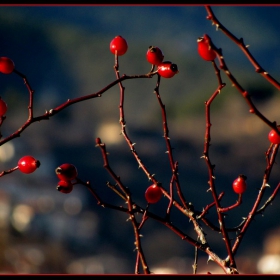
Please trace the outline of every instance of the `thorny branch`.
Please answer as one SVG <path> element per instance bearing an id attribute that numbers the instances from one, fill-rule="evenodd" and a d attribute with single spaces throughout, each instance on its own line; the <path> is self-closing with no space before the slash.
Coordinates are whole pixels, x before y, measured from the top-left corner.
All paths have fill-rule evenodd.
<path id="1" fill-rule="evenodd" d="M 28 118 L 15 132 L 0 140 L 0 146 L 21 135 L 31 124 L 43 120 L 47 120 L 71 105 L 98 97 L 102 97 L 104 93 L 118 84 L 120 93 L 119 110 L 119 122 L 122 134 L 138 166 L 153 184 L 159 185 L 167 203 L 166 210 L 161 216 L 152 212 L 149 203 L 144 207 L 135 203 L 130 188 L 126 186 L 110 166 L 106 146 L 98 136 L 96 140 L 96 147 L 100 148 L 103 160 L 103 166 L 113 180 L 115 184 L 109 182 L 105 183 L 121 200 L 124 205 L 118 206 L 105 201 L 98 195 L 98 188 L 92 186 L 91 181 L 84 181 L 78 177 L 72 185 L 81 185 L 86 187 L 97 202 L 99 206 L 128 214 L 128 220 L 132 224 L 135 240 L 134 244 L 136 253 L 134 274 L 140 274 L 140 264 L 144 274 L 151 274 L 145 255 L 145 251 L 141 241 L 142 237 L 141 232 L 147 220 L 152 219 L 164 225 L 195 249 L 195 255 L 193 265 L 193 274 L 197 274 L 198 260 L 198 252 L 202 252 L 208 255 L 209 260 L 214 261 L 227 274 L 239 274 L 235 260 L 235 256 L 249 226 L 256 215 L 263 213 L 276 197 L 280 188 L 280 183 L 276 186 L 267 200 L 260 206 L 265 193 L 270 187 L 270 177 L 278 154 L 279 144 L 271 144 L 265 154 L 266 165 L 261 186 L 250 211 L 246 217 L 235 227 L 227 227 L 224 217 L 225 213 L 240 206 L 242 202 L 242 194 L 238 194 L 238 199 L 233 205 L 221 206 L 225 192 L 218 194 L 216 190 L 216 181 L 215 166 L 210 158 L 211 130 L 212 125 L 211 116 L 211 105 L 221 93 L 226 84 L 221 77 L 221 70 L 242 96 L 249 107 L 249 112 L 256 115 L 259 119 L 279 134 L 276 121 L 271 121 L 257 109 L 249 94 L 239 83 L 227 66 L 221 48 L 217 48 L 210 39 L 210 46 L 215 52 L 219 61 L 219 68 L 214 61 L 211 61 L 219 84 L 216 89 L 205 103 L 205 128 L 203 152 L 202 157 L 206 164 L 208 172 L 208 182 L 209 188 L 205 191 L 210 191 L 212 195 L 211 201 L 200 212 L 195 208 L 195 204 L 187 201 L 183 195 L 188 193 L 188 186 L 182 186 L 179 180 L 179 162 L 175 160 L 170 138 L 166 108 L 160 95 L 161 77 L 156 69 L 156 65 L 152 65 L 151 69 L 147 74 L 137 75 L 119 75 L 119 62 L 117 52 L 115 53 L 114 68 L 116 79 L 99 91 L 68 100 L 53 109 L 47 110 L 44 114 L 34 117 L 34 92 L 26 76 L 14 69 L 14 73 L 21 77 L 29 93 Z M 146 166 L 137 152 L 135 147 L 136 143 L 132 141 L 126 130 L 125 110 L 124 106 L 125 94 L 124 84 L 126 80 L 152 78 L 157 76 L 156 85 L 153 91 L 156 96 L 160 109 L 162 120 L 163 136 L 166 146 L 166 152 L 170 166 L 170 175 L 169 188 L 166 189 L 150 170 Z M 250 52 L 244 42 L 243 38 L 239 39 L 232 34 L 226 27 L 221 24 L 213 12 L 211 7 L 206 5 L 207 18 L 220 30 L 236 44 L 240 47 L 257 72 L 279 90 L 280 84 L 262 68 Z M 223 259 L 215 253 L 206 237 L 206 229 L 214 231 L 221 236 L 228 256 Z M 193 228 L 192 233 L 195 237 L 181 229 L 179 225 L 175 225 L 172 219 L 175 208 Z M 10 174 L 19 168 L 16 166 L 0 173 L 0 177 Z M 210 209 L 216 209 L 217 220 L 211 220 L 208 215 Z M 233 242 L 228 235 L 234 231 L 237 235 Z M 5 116 L 0 117 L 0 126 L 4 124 Z M 136 214 L 141 217 L 139 222 L 136 218 Z M 177 200 L 175 196 L 175 188 L 178 196 Z M 187 196 L 189 201 L 191 197 Z"/>

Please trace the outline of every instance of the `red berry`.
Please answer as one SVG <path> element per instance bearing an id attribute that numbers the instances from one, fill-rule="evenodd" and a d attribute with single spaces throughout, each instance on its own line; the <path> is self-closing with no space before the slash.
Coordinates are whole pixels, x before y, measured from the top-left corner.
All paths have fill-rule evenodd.
<path id="1" fill-rule="evenodd" d="M 56 173 L 58 178 L 61 180 L 70 181 L 76 178 L 78 174 L 76 167 L 73 164 L 65 163 L 55 169 L 55 173 Z"/>
<path id="2" fill-rule="evenodd" d="M 240 194 L 244 193 L 247 187 L 246 181 L 247 177 L 244 175 L 242 174 L 238 176 L 238 178 L 233 181 L 233 185 L 232 185 L 234 192 L 238 193 L 236 194 Z"/>
<path id="3" fill-rule="evenodd" d="M 171 78 L 176 74 L 179 72 L 177 65 L 169 61 L 167 61 L 160 63 L 158 66 L 158 74 L 163 77 L 166 78 Z"/>
<path id="4" fill-rule="evenodd" d="M 113 54 L 117 53 L 118 56 L 124 55 L 127 52 L 128 46 L 126 41 L 122 36 L 118 35 L 111 41 L 110 46 L 110 50 Z"/>
<path id="5" fill-rule="evenodd" d="M 23 157 L 18 161 L 18 167 L 21 172 L 28 174 L 34 172 L 40 166 L 40 162 L 33 157 L 28 155 Z"/>
<path id="6" fill-rule="evenodd" d="M 280 137 L 275 130 L 271 130 L 268 135 L 268 138 L 271 143 L 276 144 L 280 144 Z"/>
<path id="7" fill-rule="evenodd" d="M 154 184 L 150 186 L 149 186 L 146 191 L 145 193 L 145 197 L 148 203 L 156 203 L 161 199 L 162 195 L 162 191 L 160 187 L 158 185 Z"/>
<path id="8" fill-rule="evenodd" d="M 62 180 L 60 181 L 59 181 L 57 186 L 56 189 L 61 192 L 64 193 L 70 193 L 73 189 L 73 185 L 70 181 Z"/>
<path id="9" fill-rule="evenodd" d="M 11 74 L 13 71 L 15 67 L 14 63 L 10 58 L 6 57 L 0 57 L 0 72 L 4 74 Z"/>
<path id="10" fill-rule="evenodd" d="M 146 54 L 146 58 L 148 62 L 154 65 L 158 65 L 159 64 L 163 61 L 164 57 L 163 53 L 162 52 L 158 47 L 150 46 Z"/>
<path id="11" fill-rule="evenodd" d="M 4 115 L 5 115 L 5 114 L 7 110 L 7 103 L 6 105 L 5 101 L 3 101 L 0 97 L 0 117 Z"/>
<path id="12" fill-rule="evenodd" d="M 197 39 L 198 47 L 198 52 L 201 57 L 205 60 L 209 61 L 213 61 L 216 57 L 216 52 L 212 49 L 210 44 L 211 40 L 209 36 L 206 33 L 204 36 Z"/>

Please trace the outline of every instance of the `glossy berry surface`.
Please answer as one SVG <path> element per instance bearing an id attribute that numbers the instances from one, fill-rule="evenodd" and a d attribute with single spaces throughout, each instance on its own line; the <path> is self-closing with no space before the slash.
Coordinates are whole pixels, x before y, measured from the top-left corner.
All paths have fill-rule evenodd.
<path id="1" fill-rule="evenodd" d="M 176 74 L 179 72 L 178 69 L 177 65 L 169 61 L 167 61 L 160 63 L 158 66 L 158 74 L 163 77 L 166 78 L 171 78 Z"/>
<path id="2" fill-rule="evenodd" d="M 161 199 L 162 195 L 162 191 L 160 187 L 154 184 L 150 186 L 149 186 L 146 191 L 145 193 L 145 197 L 148 203 L 156 203 Z"/>
<path id="3" fill-rule="evenodd" d="M 4 74 L 11 74 L 13 71 L 15 67 L 14 63 L 10 58 L 6 57 L 0 57 L 0 72 Z"/>
<path id="4" fill-rule="evenodd" d="M 64 163 L 55 169 L 55 173 L 56 173 L 58 178 L 61 180 L 71 181 L 72 180 L 76 178 L 78 174 L 76 167 L 72 164 L 68 163 Z"/>
<path id="5" fill-rule="evenodd" d="M 199 54 L 203 59 L 208 61 L 212 61 L 216 58 L 216 54 L 214 50 L 212 48 L 211 50 L 210 42 L 211 40 L 209 36 L 205 34 L 204 36 L 197 39 L 198 47 L 198 52 Z"/>
<path id="6" fill-rule="evenodd" d="M 268 135 L 268 138 L 271 143 L 276 144 L 280 144 L 280 134 L 279 136 L 275 130 L 271 130 Z"/>
<path id="7" fill-rule="evenodd" d="M 163 62 L 164 56 L 162 52 L 158 47 L 150 46 L 146 54 L 146 58 L 148 62 L 154 65 L 157 65 Z"/>
<path id="8" fill-rule="evenodd" d="M 7 106 L 6 102 L 1 99 L 0 100 L 0 117 L 5 115 L 5 114 L 7 111 Z"/>
<path id="9" fill-rule="evenodd" d="M 33 157 L 28 155 L 23 157 L 18 161 L 18 167 L 21 172 L 24 173 L 28 174 L 34 172 L 40 166 L 40 162 Z"/>
<path id="10" fill-rule="evenodd" d="M 118 35 L 110 42 L 110 50 L 113 54 L 117 53 L 118 56 L 124 55 L 127 52 L 128 46 L 126 41 L 122 36 Z"/>
<path id="11" fill-rule="evenodd" d="M 57 186 L 56 189 L 61 192 L 64 193 L 70 193 L 73 189 L 73 184 L 69 181 L 68 181 L 63 180 L 59 181 Z"/>
<path id="12" fill-rule="evenodd" d="M 247 187 L 246 180 L 247 179 L 245 175 L 239 175 L 237 179 L 234 180 L 232 186 L 235 193 L 240 194 L 244 193 Z"/>

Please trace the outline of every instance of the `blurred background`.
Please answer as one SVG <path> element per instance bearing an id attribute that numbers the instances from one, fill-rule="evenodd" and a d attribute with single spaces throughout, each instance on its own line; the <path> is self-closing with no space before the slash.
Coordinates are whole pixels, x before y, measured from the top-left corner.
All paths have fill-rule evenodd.
<path id="1" fill-rule="evenodd" d="M 238 46 L 212 25 L 203 6 L 94 6 L 0 6 L 0 32 L 1 36 L 0 55 L 10 57 L 14 62 L 17 70 L 26 75 L 34 91 L 34 115 L 38 116 L 70 99 L 97 92 L 115 80 L 114 56 L 109 49 L 110 42 L 117 35 L 123 36 L 129 45 L 127 53 L 119 58 L 120 74 L 134 75 L 149 73 L 151 66 L 146 60 L 147 48 L 152 45 L 160 47 L 166 59 L 177 64 L 180 72 L 171 79 L 162 79 L 160 89 L 161 98 L 166 107 L 171 144 L 174 149 L 174 159 L 179 162 L 179 178 L 186 200 L 194 205 L 196 210 L 201 210 L 213 200 L 208 188 L 208 173 L 205 161 L 201 158 L 204 146 L 205 120 L 205 101 L 211 97 L 218 85 L 212 64 L 202 60 L 197 53 L 197 38 L 207 33 L 217 47 L 222 48 L 225 61 L 229 69 L 244 89 L 249 92 L 256 106 L 269 120 L 279 122 L 279 92 L 257 73 Z M 74 104 L 48 120 L 32 124 L 18 137 L 0 147 L 1 172 L 14 167 L 22 156 L 29 154 L 40 160 L 42 166 L 29 176 L 16 171 L 1 178 L 0 197 L 0 273 L 57 274 L 134 274 L 135 258 L 133 228 L 126 214 L 98 206 L 96 200 L 85 187 L 77 185 L 69 195 L 56 191 L 58 181 L 54 169 L 66 161 L 75 165 L 82 180 L 89 181 L 103 200 L 120 206 L 122 201 L 106 186 L 106 182 L 115 183 L 103 167 L 101 151 L 95 147 L 95 138 L 100 137 L 107 146 L 110 166 L 132 193 L 133 200 L 142 207 L 146 207 L 144 192 L 151 183 L 137 164 L 120 132 L 119 117 L 119 87 L 115 86 L 97 98 Z M 246 102 L 222 72 L 222 79 L 227 85 L 211 105 L 211 137 L 210 158 L 215 167 L 217 193 L 226 192 L 221 203 L 225 207 L 234 204 L 238 197 L 232 190 L 232 181 L 241 173 L 246 174 L 248 189 L 239 208 L 229 211 L 226 219 L 227 227 L 237 226 L 251 211 L 261 186 L 266 165 L 265 153 L 269 146 L 267 136 L 270 129 L 254 115 L 250 114 Z M 151 79 L 124 80 L 125 92 L 124 108 L 127 132 L 145 166 L 168 190 L 171 174 L 162 128 L 161 110 L 155 95 L 156 77 Z M 280 62 L 279 6 L 212 6 L 213 11 L 222 24 L 238 38 L 242 38 L 260 65 L 276 79 L 280 80 L 279 66 Z M 248 229 L 236 256 L 236 261 L 241 273 L 280 273 L 279 212 L 278 196 L 262 215 L 258 215 Z M 150 270 L 155 273 L 191 273 L 195 249 L 157 221 L 148 220 L 143 228 L 143 248 Z M 4 139 L 23 125 L 28 117 L 29 94 L 21 78 L 15 74 L 9 75 L 0 74 L 1 95 L 8 105 L 7 118 L 0 129 Z M 223 259 L 227 256 L 221 235 L 204 227 L 210 247 Z M 174 210 L 171 215 L 175 225 L 195 239 L 193 225 L 182 215 Z M 199 251 L 198 273 L 222 273 L 215 263 L 207 262 L 207 255 Z M 261 204 L 265 202 L 279 182 L 279 167 L 276 163 L 271 176 L 270 185 Z M 149 209 L 163 217 L 168 201 L 163 199 L 157 204 Z M 215 208 L 207 216 L 218 226 Z"/>

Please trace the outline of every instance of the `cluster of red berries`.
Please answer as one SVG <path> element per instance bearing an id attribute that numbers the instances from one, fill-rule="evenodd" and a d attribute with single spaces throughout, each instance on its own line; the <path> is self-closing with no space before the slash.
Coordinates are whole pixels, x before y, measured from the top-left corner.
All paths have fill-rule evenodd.
<path id="1" fill-rule="evenodd" d="M 164 57 L 163 53 L 162 53 L 161 49 L 155 46 L 150 46 L 147 51 L 146 56 L 147 61 L 153 65 L 155 65 L 157 66 L 157 70 L 159 75 L 165 78 L 171 78 L 176 74 L 179 72 L 178 69 L 177 65 L 169 61 L 163 61 Z"/>
<path id="2" fill-rule="evenodd" d="M 153 65 L 157 65 L 157 73 L 161 76 L 165 78 L 172 78 L 175 74 L 179 73 L 177 65 L 169 61 L 163 61 L 164 57 L 163 53 L 162 52 L 159 48 L 154 46 L 150 46 L 147 51 L 146 56 L 147 61 Z M 127 52 L 128 48 L 128 45 L 126 41 L 122 36 L 118 35 L 110 42 L 110 50 L 114 55 L 118 55 L 119 56 L 123 55 Z"/>
<path id="3" fill-rule="evenodd" d="M 76 167 L 72 164 L 68 163 L 64 163 L 55 169 L 55 172 L 60 181 L 59 181 L 57 186 L 56 189 L 61 192 L 64 193 L 70 193 L 73 189 L 73 183 L 72 181 L 76 179 L 78 175 L 78 173 Z"/>
<path id="4" fill-rule="evenodd" d="M 23 156 L 18 162 L 18 168 L 22 173 L 29 174 L 34 172 L 40 165 L 40 161 L 35 159 L 35 158 L 29 155 L 25 155 L 27 156 Z"/>
<path id="5" fill-rule="evenodd" d="M 164 56 L 160 48 L 154 46 L 150 46 L 146 54 L 147 61 L 153 65 L 157 66 L 157 71 L 159 75 L 166 78 L 170 78 L 179 72 L 176 64 L 169 61 L 163 61 Z M 77 178 L 78 173 L 76 168 L 73 164 L 65 163 L 56 168 L 55 172 L 60 180 L 57 186 L 57 190 L 63 193 L 70 193 L 73 189 L 73 182 L 71 182 Z M 216 52 L 211 47 L 211 38 L 206 34 L 202 37 L 198 38 L 198 53 L 204 60 L 213 61 L 216 57 Z M 23 156 L 18 162 L 18 169 L 22 172 L 28 174 L 33 172 L 40 166 L 40 162 L 31 156 Z M 123 55 L 127 52 L 128 46 L 126 40 L 121 36 L 117 36 L 110 42 L 110 51 L 114 54 L 119 56 Z M 157 184 L 153 184 L 146 189 L 145 196 L 147 203 L 156 203 L 162 198 L 162 189 Z M 244 193 L 247 187 L 246 180 L 247 179 L 245 175 L 241 174 L 233 182 L 232 186 L 234 191 L 238 194 Z M 14 70 L 15 66 L 12 60 L 6 57 L 0 57 L 0 72 L 4 74 L 11 74 Z M 269 141 L 273 144 L 280 144 L 280 135 L 275 130 L 271 130 L 268 135 Z M 4 116 L 7 110 L 7 104 L 0 97 L 0 117 Z"/>
<path id="6" fill-rule="evenodd" d="M 146 56 L 147 61 L 153 65 L 157 66 L 157 71 L 159 75 L 165 78 L 170 78 L 179 72 L 177 65 L 169 61 L 164 61 L 164 55 L 160 48 L 156 46 L 150 46 L 147 51 Z M 211 47 L 211 38 L 206 34 L 202 37 L 198 38 L 197 42 L 198 44 L 198 52 L 201 57 L 205 60 L 209 61 L 213 61 L 217 56 L 215 51 Z M 114 54 L 120 56 L 125 54 L 128 48 L 127 42 L 123 37 L 119 35 L 112 40 L 110 44 L 110 51 Z M 162 189 L 157 184 L 153 184 L 147 188 L 145 194 L 145 198 L 148 203 L 157 203 L 161 199 L 162 195 Z M 245 175 L 239 175 L 237 179 L 235 179 L 232 186 L 234 191 L 238 194 L 242 194 L 247 188 Z M 277 142 L 280 143 L 280 136 L 276 133 L 271 132 L 269 138 L 273 143 Z"/>

